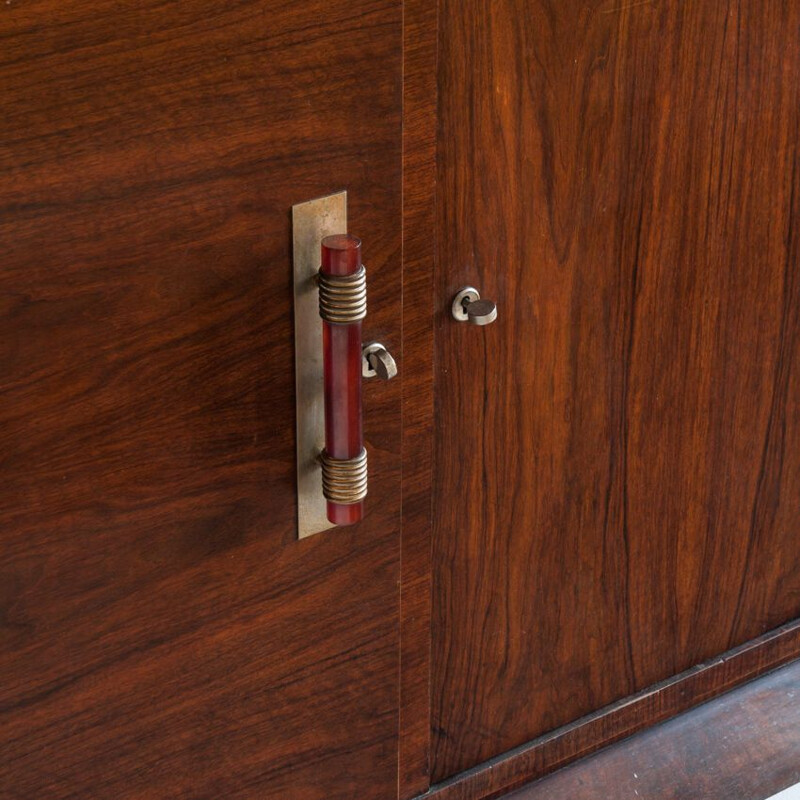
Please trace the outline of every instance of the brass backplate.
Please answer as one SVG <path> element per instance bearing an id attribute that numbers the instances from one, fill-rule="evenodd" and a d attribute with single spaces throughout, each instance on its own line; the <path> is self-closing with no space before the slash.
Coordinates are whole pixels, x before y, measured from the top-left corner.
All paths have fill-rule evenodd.
<path id="1" fill-rule="evenodd" d="M 321 255 L 321 241 L 324 236 L 347 233 L 347 192 L 341 192 L 295 205 L 292 209 L 293 239 L 297 451 L 298 538 L 302 539 L 333 527 L 326 517 L 326 501 L 322 492 L 322 472 L 318 457 L 324 446 L 324 401 L 322 323 L 319 313 L 319 297 L 317 279 Z"/>

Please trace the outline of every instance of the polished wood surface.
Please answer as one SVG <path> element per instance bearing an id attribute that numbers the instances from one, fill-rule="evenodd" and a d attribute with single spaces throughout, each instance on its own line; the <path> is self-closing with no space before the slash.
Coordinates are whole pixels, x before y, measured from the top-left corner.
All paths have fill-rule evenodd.
<path id="1" fill-rule="evenodd" d="M 297 542 L 296 537 L 290 211 L 292 204 L 345 188 L 350 192 L 350 229 L 362 236 L 371 292 L 365 333 L 399 350 L 401 309 L 402 3 L 381 1 L 280 3 L 269 0 L 68 4 L 36 0 L 7 3 L 0 14 L 0 241 L 0 694 L 0 794 L 9 798 L 377 798 L 396 796 L 399 646 L 400 380 L 365 385 L 365 435 L 371 458 L 366 522 Z"/>
<path id="2" fill-rule="evenodd" d="M 672 721 L 630 739 L 509 796 L 507 800 L 603 800 L 631 797 L 647 800 L 762 800 L 800 782 L 800 663 L 795 663 Z"/>
<path id="3" fill-rule="evenodd" d="M 758 636 L 800 615 L 800 552 L 797 513 L 800 491 L 800 376 L 797 346 L 800 310 L 798 126 L 800 122 L 800 4 L 778 0 L 713 3 L 516 0 L 443 0 L 440 18 L 439 216 L 433 658 L 433 778 L 440 781 Z M 484 330 L 452 322 L 450 299 L 467 282 L 498 302 L 499 320 Z"/>
<path id="4" fill-rule="evenodd" d="M 800 622 L 793 622 L 683 673 L 550 732 L 435 786 L 429 796 L 433 800 L 485 800 L 506 795 L 509 791 L 552 772 L 580 758 L 649 727 L 695 707 L 722 693 L 746 683 L 795 658 L 800 651 Z"/>
<path id="5" fill-rule="evenodd" d="M 433 386 L 435 237 L 437 57 L 437 3 L 430 0 L 404 0 L 403 265 L 403 446 L 401 577 L 401 653 L 398 797 L 406 800 L 428 789 L 429 783 L 430 717 L 431 564 L 432 491 L 434 403 Z"/>

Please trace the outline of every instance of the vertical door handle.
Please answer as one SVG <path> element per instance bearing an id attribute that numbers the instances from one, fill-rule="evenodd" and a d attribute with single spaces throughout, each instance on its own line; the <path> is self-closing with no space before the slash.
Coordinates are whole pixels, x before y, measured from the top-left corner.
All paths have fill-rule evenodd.
<path id="1" fill-rule="evenodd" d="M 322 262 L 319 272 L 319 308 L 323 323 L 324 399 L 325 405 L 325 447 L 321 455 L 323 492 L 327 502 L 327 518 L 335 525 L 348 525 L 362 520 L 368 485 L 367 453 L 363 441 L 361 377 L 370 378 L 376 376 L 388 381 L 397 374 L 397 366 L 389 351 L 381 343 L 371 343 L 362 348 L 362 323 L 367 311 L 366 271 L 361 259 L 361 241 L 350 233 L 325 237 L 322 241 Z"/>
<path id="2" fill-rule="evenodd" d="M 398 369 L 386 346 L 376 341 L 362 347 L 362 324 L 367 312 L 366 271 L 361 260 L 361 241 L 347 232 L 347 192 L 339 192 L 292 206 L 297 440 L 297 485 L 298 537 L 302 539 L 339 525 L 349 525 L 362 520 L 368 483 L 367 460 L 362 423 L 362 378 L 393 378 Z"/>
<path id="3" fill-rule="evenodd" d="M 319 273 L 319 311 L 323 324 L 324 399 L 325 407 L 325 447 L 321 455 L 323 492 L 327 502 L 327 515 L 330 522 L 337 525 L 348 525 L 362 520 L 368 481 L 367 453 L 363 443 L 361 376 L 362 372 L 362 323 L 367 311 L 366 271 L 361 261 L 361 241 L 348 233 L 325 237 L 321 242 L 322 261 Z"/>

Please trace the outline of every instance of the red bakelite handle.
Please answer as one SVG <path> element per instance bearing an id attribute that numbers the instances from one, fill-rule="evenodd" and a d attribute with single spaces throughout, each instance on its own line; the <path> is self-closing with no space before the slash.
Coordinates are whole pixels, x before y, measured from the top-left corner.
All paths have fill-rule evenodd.
<path id="1" fill-rule="evenodd" d="M 325 430 L 325 450 L 332 459 L 352 459 L 357 457 L 363 450 L 361 365 L 362 333 L 361 321 L 345 324 L 331 323 L 323 319 Z M 324 237 L 321 248 L 321 273 L 333 276 L 346 276 L 356 274 L 361 268 L 361 241 L 351 234 Z M 361 520 L 364 513 L 364 500 L 351 504 L 327 503 L 327 518 L 336 525 L 351 525 Z"/>

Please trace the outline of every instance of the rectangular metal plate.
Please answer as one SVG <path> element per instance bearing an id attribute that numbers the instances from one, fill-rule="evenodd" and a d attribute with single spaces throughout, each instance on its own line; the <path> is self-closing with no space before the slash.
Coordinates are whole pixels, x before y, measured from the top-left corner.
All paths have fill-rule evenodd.
<path id="1" fill-rule="evenodd" d="M 324 445 L 324 399 L 322 333 L 322 323 L 319 315 L 317 277 L 321 255 L 320 241 L 325 236 L 347 232 L 347 192 L 342 192 L 295 205 L 292 210 L 293 232 L 295 354 L 296 386 L 298 523 L 298 538 L 305 538 L 335 526 L 327 520 L 325 499 L 322 493 L 321 469 L 317 459 Z"/>

